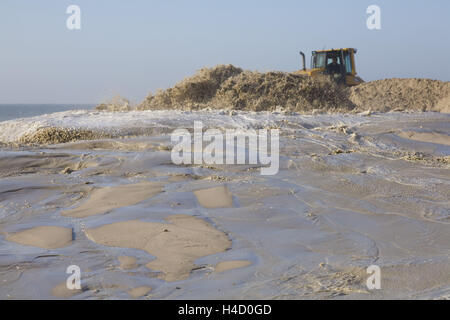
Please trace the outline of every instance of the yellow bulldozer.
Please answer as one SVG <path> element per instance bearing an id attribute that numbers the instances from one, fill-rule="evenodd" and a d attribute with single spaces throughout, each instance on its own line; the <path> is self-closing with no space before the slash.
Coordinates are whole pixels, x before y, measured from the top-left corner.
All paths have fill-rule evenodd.
<path id="1" fill-rule="evenodd" d="M 311 61 L 311 69 L 306 69 L 306 61 L 305 54 L 301 52 L 303 66 L 302 70 L 298 71 L 297 73 L 313 77 L 320 75 L 329 75 L 338 83 L 348 86 L 355 86 L 365 82 L 357 75 L 355 63 L 355 54 L 357 53 L 357 49 L 351 48 L 343 48 L 341 49 L 335 49 L 315 51 L 312 52 Z"/>

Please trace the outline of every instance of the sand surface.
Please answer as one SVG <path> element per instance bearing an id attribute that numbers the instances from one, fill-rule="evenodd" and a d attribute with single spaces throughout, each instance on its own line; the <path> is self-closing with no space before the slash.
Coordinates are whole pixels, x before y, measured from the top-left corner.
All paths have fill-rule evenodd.
<path id="1" fill-rule="evenodd" d="M 194 267 L 195 260 L 201 257 L 212 254 L 221 252 L 227 249 L 231 244 L 227 237 L 224 233 L 217 230 L 203 220 L 187 215 L 173 215 L 166 218 L 169 224 L 154 223 L 150 223 L 139 221 L 130 221 L 120 222 L 87 230 L 87 237 L 96 243 L 108 246 L 131 248 L 140 249 L 145 251 L 156 257 L 156 259 L 148 263 L 147 267 L 151 269 L 163 272 L 162 278 L 167 281 L 176 281 L 186 279 Z"/>
<path id="2" fill-rule="evenodd" d="M 124 270 L 135 269 L 137 266 L 136 261 L 138 260 L 134 257 L 128 256 L 120 256 L 119 255 L 118 260 L 120 264 L 120 269 Z"/>
<path id="3" fill-rule="evenodd" d="M 425 142 L 437 144 L 441 144 L 449 146 L 450 144 L 450 136 L 446 134 L 439 133 L 433 132 L 423 133 L 425 132 L 402 132 L 398 135 L 400 136 L 409 139 L 422 142 Z"/>
<path id="4" fill-rule="evenodd" d="M 25 230 L 7 235 L 6 240 L 18 243 L 22 245 L 29 246 L 33 246 L 42 248 L 47 249 L 55 249 L 64 247 L 70 245 L 72 241 L 72 229 L 54 226 L 41 226 Z"/>
<path id="5" fill-rule="evenodd" d="M 139 299 L 450 299 L 450 147 L 448 143 L 450 115 L 434 112 L 404 113 L 400 112 L 302 115 L 285 112 L 217 111 L 192 111 L 168 110 L 119 112 L 72 111 L 0 123 L 0 177 L 0 299 Z M 191 128 L 196 120 L 203 122 L 204 128 L 237 129 L 280 128 L 280 170 L 275 176 L 262 176 L 259 169 L 249 166 L 173 165 L 170 157 L 171 143 L 169 133 L 178 128 Z M 42 145 L 20 144 L 21 136 L 31 137 L 43 127 L 79 128 L 112 134 L 117 138 Z M 82 291 L 66 293 L 67 266 L 80 266 Z M 381 290 L 370 290 L 366 287 L 367 267 L 374 264 L 380 266 L 382 274 Z"/>
<path id="6" fill-rule="evenodd" d="M 128 291 L 127 291 L 131 297 L 135 298 L 139 298 L 146 295 L 147 294 L 152 290 L 150 287 L 142 286 L 140 287 L 134 288 Z"/>
<path id="7" fill-rule="evenodd" d="M 68 210 L 62 212 L 63 215 L 72 217 L 81 218 L 93 215 L 106 213 L 114 209 L 127 206 L 133 205 L 156 195 L 162 191 L 162 187 L 160 183 L 142 182 L 142 183 L 122 185 L 120 186 L 99 188 L 94 190 L 90 193 L 89 198 L 76 208 Z"/>
<path id="8" fill-rule="evenodd" d="M 214 270 L 217 272 L 223 272 L 234 269 L 243 268 L 248 266 L 252 264 L 251 263 L 250 261 L 240 260 L 236 260 L 232 261 L 226 261 L 220 262 L 216 265 Z"/>
<path id="9" fill-rule="evenodd" d="M 66 282 L 63 282 L 54 287 L 51 292 L 53 296 L 58 298 L 67 299 L 71 298 L 82 293 L 82 289 L 68 289 L 67 286 Z"/>
<path id="10" fill-rule="evenodd" d="M 212 188 L 193 191 L 200 205 L 206 208 L 221 208 L 232 207 L 233 203 L 232 195 L 226 186 L 221 186 Z"/>

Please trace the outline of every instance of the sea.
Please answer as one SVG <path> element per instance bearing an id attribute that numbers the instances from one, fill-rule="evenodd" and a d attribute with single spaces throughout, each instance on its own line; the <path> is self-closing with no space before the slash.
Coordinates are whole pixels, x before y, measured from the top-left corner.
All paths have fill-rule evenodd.
<path id="1" fill-rule="evenodd" d="M 26 118 L 31 117 L 58 112 L 74 110 L 92 110 L 95 106 L 95 104 L 0 104 L 0 122 L 10 120 L 21 118 Z"/>

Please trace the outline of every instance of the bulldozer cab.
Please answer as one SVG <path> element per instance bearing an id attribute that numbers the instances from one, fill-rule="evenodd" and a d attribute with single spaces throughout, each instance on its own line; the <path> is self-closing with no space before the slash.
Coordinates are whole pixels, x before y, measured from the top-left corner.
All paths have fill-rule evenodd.
<path id="1" fill-rule="evenodd" d="M 311 61 L 311 69 L 307 71 L 304 64 L 305 62 L 305 57 L 303 53 L 299 53 L 303 56 L 303 69 L 300 73 L 309 75 L 310 76 L 316 76 L 320 74 L 325 74 L 331 76 L 336 82 L 344 84 L 348 86 L 354 86 L 364 82 L 361 78 L 357 76 L 355 61 L 355 55 L 358 50 L 351 48 L 344 49 L 338 49 L 315 51 L 312 52 Z"/>
<path id="2" fill-rule="evenodd" d="M 354 64 L 352 60 L 351 52 L 342 50 L 342 51 L 317 52 L 317 51 L 313 52 L 312 57 L 311 65 L 313 69 L 323 69 L 327 70 L 327 66 L 328 67 L 333 64 L 333 60 L 336 60 L 339 67 L 339 73 L 344 74 L 351 74 L 355 71 Z"/>

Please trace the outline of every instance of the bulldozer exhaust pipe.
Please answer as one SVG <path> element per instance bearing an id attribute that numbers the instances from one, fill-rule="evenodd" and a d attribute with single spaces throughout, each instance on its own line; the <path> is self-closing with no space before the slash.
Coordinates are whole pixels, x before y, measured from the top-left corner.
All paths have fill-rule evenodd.
<path id="1" fill-rule="evenodd" d="M 301 51 L 300 50 L 300 54 L 302 57 L 302 66 L 303 66 L 302 70 L 305 71 L 306 71 L 306 61 L 305 54 Z"/>

